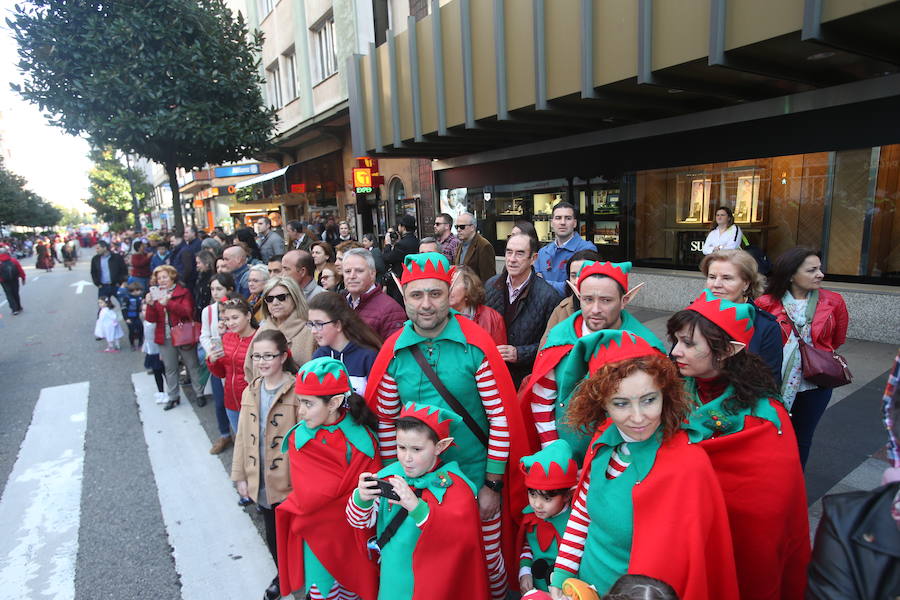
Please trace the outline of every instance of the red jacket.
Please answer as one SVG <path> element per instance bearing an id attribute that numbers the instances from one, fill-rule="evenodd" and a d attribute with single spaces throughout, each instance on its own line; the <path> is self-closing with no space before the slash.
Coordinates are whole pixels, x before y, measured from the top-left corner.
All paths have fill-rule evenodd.
<path id="1" fill-rule="evenodd" d="M 157 325 L 155 333 L 154 342 L 160 345 L 165 344 L 165 324 L 167 317 L 170 325 L 193 321 L 194 315 L 194 302 L 192 296 L 186 288 L 176 284 L 171 297 L 165 306 L 158 302 L 148 303 L 146 309 L 146 320 Z"/>
<path id="2" fill-rule="evenodd" d="M 26 277 L 25 273 L 18 260 L 14 258 L 8 254 L 0 254 L 0 262 L 10 261 L 16 266 L 18 273 L 19 278 L 24 282 L 25 282 Z"/>
<path id="3" fill-rule="evenodd" d="M 207 361 L 210 372 L 224 381 L 224 404 L 228 410 L 240 411 L 242 395 L 248 384 L 244 374 L 244 365 L 247 353 L 256 332 L 246 337 L 240 337 L 236 333 L 226 332 L 222 337 L 223 357 L 214 362 Z"/>
<path id="4" fill-rule="evenodd" d="M 393 333 L 402 327 L 407 318 L 404 308 L 392 298 L 376 286 L 372 291 L 363 294 L 360 298 L 360 303 L 355 309 L 362 320 L 368 324 L 379 336 L 382 340 L 386 340 Z M 349 293 L 347 297 L 349 302 Z"/>
<path id="5" fill-rule="evenodd" d="M 131 270 L 130 274 L 134 277 L 150 277 L 151 274 L 150 265 L 151 256 L 143 252 L 138 252 L 131 255 L 130 260 Z"/>
<path id="6" fill-rule="evenodd" d="M 492 308 L 482 304 L 475 309 L 474 321 L 488 333 L 497 345 L 507 345 L 507 339 L 506 326 L 502 315 Z"/>
<path id="7" fill-rule="evenodd" d="M 819 289 L 818 302 L 813 318 L 811 332 L 812 343 L 816 348 L 833 351 L 845 343 L 849 319 L 847 308 L 841 294 L 823 289 Z M 792 330 L 781 301 L 769 295 L 763 295 L 755 301 L 756 306 L 771 313 L 776 319 L 782 330 L 782 344 L 786 343 Z"/>

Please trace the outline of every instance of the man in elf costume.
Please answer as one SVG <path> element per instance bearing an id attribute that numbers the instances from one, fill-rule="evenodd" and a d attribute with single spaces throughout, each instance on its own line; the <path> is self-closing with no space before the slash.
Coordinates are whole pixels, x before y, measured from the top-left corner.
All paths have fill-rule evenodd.
<path id="1" fill-rule="evenodd" d="M 516 559 L 515 538 L 526 494 L 518 469 L 507 469 L 507 463 L 517 464 L 521 457 L 530 454 L 536 443 L 524 426 L 521 412 L 516 405 L 515 391 L 507 368 L 489 334 L 473 322 L 450 308 L 449 293 L 452 271 L 446 257 L 439 253 L 423 253 L 406 256 L 401 281 L 408 320 L 400 330 L 387 339 L 376 360 L 368 380 L 366 401 L 379 418 L 379 440 L 382 460 L 387 463 L 397 458 L 394 422 L 404 401 L 452 410 L 460 415 L 464 424 L 456 436 L 457 444 L 447 450 L 446 460 L 457 462 L 465 475 L 476 487 L 492 596 L 503 599 L 507 588 L 507 564 L 514 565 Z"/>
<path id="2" fill-rule="evenodd" d="M 488 600 L 489 594 L 478 507 L 474 495 L 478 490 L 455 461 L 441 461 L 454 439 L 451 433 L 461 431 L 461 418 L 453 412 L 431 406 L 406 404 L 396 421 L 399 460 L 375 473 L 360 474 L 357 488 L 346 505 L 347 521 L 364 534 L 365 545 L 380 557 L 381 579 L 378 600 L 436 600 L 447 599 Z"/>
<path id="3" fill-rule="evenodd" d="M 539 351 L 529 383 L 523 388 L 521 405 L 524 412 L 526 423 L 533 422 L 542 447 L 559 438 L 569 441 L 578 464 L 583 460 L 590 436 L 572 429 L 565 424 L 569 395 L 579 381 L 565 375 L 574 371 L 584 372 L 584 364 L 573 370 L 567 363 L 575 359 L 570 351 L 579 338 L 601 330 L 625 330 L 640 336 L 661 352 L 665 351 L 662 343 L 653 333 L 630 314 L 625 308 L 639 290 L 640 286 L 629 290 L 627 278 L 633 264 L 629 262 L 620 263 L 585 261 L 582 265 L 575 285 L 569 284 L 580 300 L 581 309 L 551 329 L 544 347 Z"/>
<path id="4" fill-rule="evenodd" d="M 302 419 L 287 434 L 282 443 L 282 451 L 289 454 L 292 481 L 297 482 L 288 498 L 276 508 L 276 527 L 281 595 L 286 596 L 299 589 L 301 598 L 308 592 L 312 599 L 373 600 L 377 597 L 378 569 L 357 542 L 355 532 L 345 520 L 344 507 L 357 484 L 359 473 L 377 471 L 380 467 L 374 435 L 366 426 L 353 420 L 345 404 L 351 390 L 349 376 L 341 361 L 328 357 L 320 357 L 301 366 L 295 385 L 301 414 L 305 398 L 327 410 L 330 417 L 320 424 L 322 412 L 297 415 Z"/>
<path id="5" fill-rule="evenodd" d="M 556 440 L 534 455 L 521 459 L 520 466 L 525 475 L 525 484 L 528 490 L 529 506 L 524 509 L 524 516 L 519 534 L 520 544 L 519 580 L 521 592 L 525 594 L 534 589 L 548 591 L 550 574 L 553 568 L 571 509 L 572 488 L 576 485 L 578 468 L 573 458 L 571 448 L 565 440 Z"/>

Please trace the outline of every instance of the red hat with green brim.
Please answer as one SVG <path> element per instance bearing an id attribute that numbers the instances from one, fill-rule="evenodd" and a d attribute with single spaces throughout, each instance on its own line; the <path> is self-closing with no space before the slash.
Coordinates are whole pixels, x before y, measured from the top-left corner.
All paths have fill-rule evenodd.
<path id="1" fill-rule="evenodd" d="M 407 255 L 404 259 L 403 270 L 401 280 L 401 285 L 405 285 L 412 281 L 423 279 L 438 279 L 450 284 L 452 279 L 453 271 L 447 259 L 443 254 L 435 252 L 427 252 L 425 253 L 413 254 Z"/>
<path id="2" fill-rule="evenodd" d="M 307 362 L 300 369 L 297 375 L 294 390 L 296 394 L 316 396 L 331 396 L 351 391 L 349 376 L 342 362 L 330 357 L 320 357 Z"/>
<path id="3" fill-rule="evenodd" d="M 732 339 L 745 345 L 749 344 L 754 332 L 755 307 L 748 303 L 738 304 L 725 299 L 715 297 L 709 289 L 704 289 L 700 296 L 686 308 L 702 315 L 726 332 Z"/>
<path id="4" fill-rule="evenodd" d="M 603 366 L 608 364 L 645 356 L 661 355 L 660 351 L 652 346 L 643 338 L 625 330 L 602 330 L 585 337 L 585 351 L 590 353 L 587 359 L 589 373 L 593 373 Z"/>
<path id="5" fill-rule="evenodd" d="M 456 413 L 452 411 L 434 406 L 428 405 L 417 405 L 413 403 L 407 403 L 401 411 L 398 418 L 408 417 L 418 420 L 422 422 L 435 432 L 439 440 L 445 439 L 451 436 L 451 427 L 462 422 L 462 418 Z"/>
<path id="6" fill-rule="evenodd" d="M 553 490 L 568 489 L 575 486 L 577 482 L 577 464 L 573 457 L 572 448 L 566 440 L 560 439 L 550 443 L 542 450 L 530 456 L 523 457 L 520 462 L 520 468 L 525 475 L 525 484 L 527 488 L 538 490 Z"/>
<path id="7" fill-rule="evenodd" d="M 632 262 L 626 262 L 618 263 L 606 262 L 584 261 L 579 271 L 577 282 L 577 286 L 579 291 L 584 280 L 593 275 L 605 276 L 611 278 L 617 282 L 626 293 L 629 289 L 628 284 L 628 274 L 632 267 Z"/>

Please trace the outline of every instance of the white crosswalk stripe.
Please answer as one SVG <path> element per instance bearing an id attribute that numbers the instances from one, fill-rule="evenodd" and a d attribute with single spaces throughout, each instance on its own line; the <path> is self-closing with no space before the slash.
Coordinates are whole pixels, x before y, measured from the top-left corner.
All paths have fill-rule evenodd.
<path id="1" fill-rule="evenodd" d="M 45 597 L 68 600 L 75 597 L 75 578 L 84 458 L 84 445 L 89 387 L 88 381 L 43 389 L 33 412 L 33 418 L 20 449 L 19 454 L 0 501 L 0 520 L 5 532 L 0 538 L 0 600 Z"/>
<path id="2" fill-rule="evenodd" d="M 149 455 L 157 486 L 161 509 L 182 587 L 182 598 L 189 600 L 259 597 L 275 575 L 275 568 L 269 552 L 253 523 L 237 504 L 237 495 L 218 458 L 208 453 L 209 440 L 194 411 L 185 405 L 166 412 L 153 400 L 156 389 L 153 377 L 139 372 L 132 376 Z"/>

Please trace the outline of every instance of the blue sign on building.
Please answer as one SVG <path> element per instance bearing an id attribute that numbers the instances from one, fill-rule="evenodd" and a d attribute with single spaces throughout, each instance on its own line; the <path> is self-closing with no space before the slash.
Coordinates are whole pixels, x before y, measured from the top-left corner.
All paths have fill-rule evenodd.
<path id="1" fill-rule="evenodd" d="M 250 175 L 254 175 L 259 173 L 259 163 L 254 163 L 252 164 L 248 164 L 218 167 L 215 168 L 215 177 L 220 178 Z"/>

